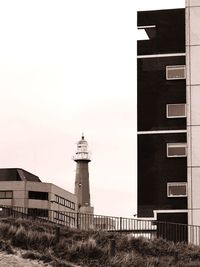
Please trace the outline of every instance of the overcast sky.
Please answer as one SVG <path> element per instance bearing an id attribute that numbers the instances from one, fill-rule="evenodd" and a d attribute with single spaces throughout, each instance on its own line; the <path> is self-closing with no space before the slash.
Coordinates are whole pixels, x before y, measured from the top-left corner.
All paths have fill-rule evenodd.
<path id="1" fill-rule="evenodd" d="M 0 0 L 0 9 L 0 119 L 1 123 L 0 140 L 0 168 L 20 167 L 37 175 L 45 182 L 51 182 L 69 191 L 74 192 L 75 171 L 76 165 L 72 158 L 76 148 L 76 143 L 81 137 L 83 131 L 92 151 L 92 161 L 90 165 L 90 178 L 91 200 L 97 214 L 111 215 L 132 217 L 136 212 L 137 173 L 136 152 L 136 43 L 137 36 L 136 23 L 136 10 L 142 10 L 184 7 L 184 0 L 172 0 L 168 1 L 148 0 L 59 0 L 9 0 L 5 1 Z"/>

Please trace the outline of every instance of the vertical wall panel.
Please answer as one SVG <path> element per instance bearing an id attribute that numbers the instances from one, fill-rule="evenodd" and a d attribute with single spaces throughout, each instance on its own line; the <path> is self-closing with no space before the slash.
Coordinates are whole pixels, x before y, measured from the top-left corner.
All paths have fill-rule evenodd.
<path id="1" fill-rule="evenodd" d="M 186 50 L 187 54 L 186 58 L 187 74 L 187 81 L 186 79 L 187 87 L 187 129 L 188 151 L 187 171 L 188 181 L 188 223 L 191 224 L 200 225 L 200 199 L 199 195 L 200 183 L 200 104 L 200 71 L 199 73 L 200 66 L 200 1 L 194 0 L 187 0 L 186 3 Z"/>

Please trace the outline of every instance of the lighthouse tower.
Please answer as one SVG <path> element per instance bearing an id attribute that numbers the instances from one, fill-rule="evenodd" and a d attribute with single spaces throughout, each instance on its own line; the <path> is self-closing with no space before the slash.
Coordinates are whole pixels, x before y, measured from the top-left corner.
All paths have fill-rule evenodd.
<path id="1" fill-rule="evenodd" d="M 91 160 L 90 159 L 90 154 L 88 150 L 88 144 L 86 140 L 85 141 L 84 136 L 82 133 L 82 137 L 80 141 L 78 141 L 77 145 L 77 149 L 75 154 L 73 158 L 73 160 L 77 163 L 76 168 L 75 189 L 75 195 L 77 196 L 78 204 L 78 208 L 80 212 L 92 214 L 93 212 L 93 207 L 90 206 L 90 196 L 89 179 L 89 175 L 88 164 Z"/>

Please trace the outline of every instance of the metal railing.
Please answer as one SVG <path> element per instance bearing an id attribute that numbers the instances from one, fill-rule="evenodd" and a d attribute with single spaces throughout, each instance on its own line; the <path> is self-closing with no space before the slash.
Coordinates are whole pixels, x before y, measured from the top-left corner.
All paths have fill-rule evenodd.
<path id="1" fill-rule="evenodd" d="M 128 218 L 109 216 L 96 215 L 92 214 L 87 214 L 72 212 L 67 212 L 55 210 L 34 209 L 30 209 L 22 207 L 0 205 L 0 217 L 8 217 L 19 218 L 19 217 L 31 219 L 35 219 L 53 223 L 57 225 L 64 226 L 71 228 L 83 230 L 105 231 L 126 232 L 131 234 L 136 237 L 142 236 L 148 238 L 161 238 L 172 241 L 177 242 L 186 242 L 191 243 L 196 245 L 200 245 L 200 226 L 189 225 L 185 224 L 181 224 L 151 220 L 143 220 Z"/>

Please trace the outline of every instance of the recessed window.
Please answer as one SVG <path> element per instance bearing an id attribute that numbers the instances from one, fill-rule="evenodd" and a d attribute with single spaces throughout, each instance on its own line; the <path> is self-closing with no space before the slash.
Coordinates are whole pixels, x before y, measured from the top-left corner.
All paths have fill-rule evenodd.
<path id="1" fill-rule="evenodd" d="M 182 118 L 186 117 L 186 104 L 167 104 L 166 107 L 166 112 L 167 118 Z"/>
<path id="2" fill-rule="evenodd" d="M 13 197 L 13 191 L 0 191 L 0 199 L 12 199 Z"/>
<path id="3" fill-rule="evenodd" d="M 187 195 L 187 183 L 179 182 L 181 183 L 168 183 L 167 186 L 167 196 L 170 197 L 186 197 Z"/>
<path id="4" fill-rule="evenodd" d="M 176 65 L 174 66 L 166 66 L 166 79 L 168 80 L 172 80 L 185 79 L 186 77 L 186 70 L 185 65 Z"/>
<path id="5" fill-rule="evenodd" d="M 60 204 L 61 205 L 69 208 L 75 210 L 75 203 L 61 197 L 57 195 L 56 196 L 56 203 Z"/>
<path id="6" fill-rule="evenodd" d="M 44 200 L 48 200 L 48 192 L 33 191 L 28 191 L 28 195 L 29 199 L 33 199 Z"/>
<path id="7" fill-rule="evenodd" d="M 186 157 L 187 155 L 187 144 L 185 143 L 168 143 L 167 146 L 167 157 Z"/>

